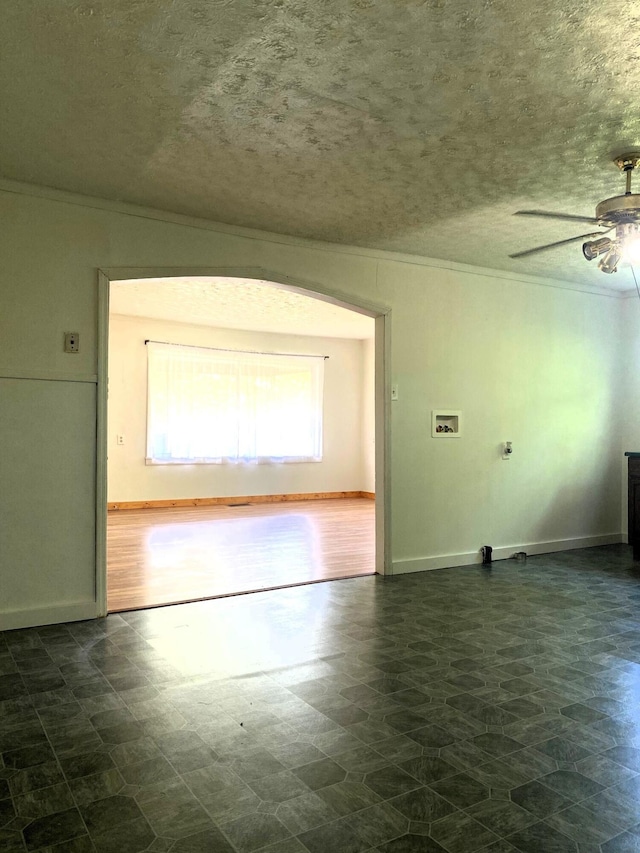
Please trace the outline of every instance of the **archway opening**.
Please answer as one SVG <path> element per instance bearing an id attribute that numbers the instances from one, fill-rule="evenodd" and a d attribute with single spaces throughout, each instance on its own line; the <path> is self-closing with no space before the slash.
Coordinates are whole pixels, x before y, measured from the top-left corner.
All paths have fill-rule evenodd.
<path id="1" fill-rule="evenodd" d="M 107 610 L 127 610 L 375 573 L 384 566 L 384 517 L 375 518 L 383 506 L 380 428 L 380 370 L 384 328 L 369 309 L 359 309 L 298 286 L 255 277 L 184 275 L 114 278 L 110 282 L 108 327 L 109 379 L 107 491 Z M 310 458 L 298 447 L 287 457 L 285 442 L 299 436 L 305 416 L 291 429 L 292 401 L 286 398 L 287 382 L 299 388 L 307 364 L 322 362 L 320 453 Z M 220 422 L 236 421 L 240 433 L 264 430 L 263 417 L 278 448 L 273 456 L 241 450 L 234 459 L 220 451 Z M 205 421 L 187 440 L 179 431 L 193 433 L 193 422 L 204 412 Z M 251 396 L 257 388 L 267 414 Z M 250 425 L 244 419 L 249 409 L 255 418 Z"/>

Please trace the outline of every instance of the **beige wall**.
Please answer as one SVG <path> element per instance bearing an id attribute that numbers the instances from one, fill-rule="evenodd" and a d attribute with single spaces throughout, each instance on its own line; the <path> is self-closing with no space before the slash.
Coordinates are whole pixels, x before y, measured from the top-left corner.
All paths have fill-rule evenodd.
<path id="1" fill-rule="evenodd" d="M 391 552 L 395 572 L 478 560 L 478 547 L 489 543 L 504 553 L 611 541 L 621 533 L 621 438 L 617 415 L 624 353 L 621 346 L 623 299 L 509 279 L 504 274 L 320 245 L 167 217 L 5 184 L 11 190 L 0 193 L 2 264 L 0 283 L 0 419 L 1 466 L 0 517 L 11 520 L 2 530 L 0 628 L 95 614 L 94 468 L 96 426 L 93 383 L 97 364 L 97 268 L 261 268 L 276 277 L 312 283 L 356 299 L 391 307 L 389 364 L 401 398 L 391 407 Z M 430 411 L 441 406 L 463 410 L 464 437 L 448 441 L 430 438 Z M 67 356 L 61 349 L 64 330 L 80 331 L 81 353 Z M 506 439 L 514 442 L 513 459 L 502 462 L 498 446 Z M 24 455 L 29 446 L 38 449 L 33 460 Z"/>
<path id="2" fill-rule="evenodd" d="M 182 498 L 365 490 L 365 462 L 373 466 L 373 456 L 363 454 L 363 423 L 373 421 L 373 396 L 365 399 L 363 389 L 365 351 L 360 340 L 271 334 L 189 325 L 145 318 L 112 315 L 110 319 L 109 352 L 109 419 L 108 500 L 112 502 Z M 241 465 L 145 465 L 147 377 L 146 339 L 213 347 L 325 355 L 324 406 L 323 461 L 318 463 Z M 124 436 L 124 445 L 116 444 L 117 434 Z M 371 409 L 365 416 L 365 405 Z"/>

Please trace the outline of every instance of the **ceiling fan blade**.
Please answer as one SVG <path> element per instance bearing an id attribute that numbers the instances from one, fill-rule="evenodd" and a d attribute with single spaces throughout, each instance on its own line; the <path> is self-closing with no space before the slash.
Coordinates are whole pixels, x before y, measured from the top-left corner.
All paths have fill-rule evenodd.
<path id="1" fill-rule="evenodd" d="M 551 218 L 568 221 L 585 222 L 595 224 L 599 224 L 600 220 L 592 217 L 588 217 L 568 214 L 543 211 L 529 210 L 522 210 L 514 212 L 514 215 L 518 215 L 533 216 Z"/>
<path id="2" fill-rule="evenodd" d="M 605 232 L 594 232 L 585 234 L 547 244 L 512 254 L 509 255 L 510 258 L 520 258 L 531 254 L 548 250 L 567 244 L 600 236 Z"/>

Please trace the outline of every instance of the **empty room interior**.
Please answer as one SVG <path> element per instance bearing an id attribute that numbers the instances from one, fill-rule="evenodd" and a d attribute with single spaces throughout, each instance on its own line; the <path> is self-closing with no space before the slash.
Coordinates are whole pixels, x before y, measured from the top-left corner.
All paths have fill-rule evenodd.
<path id="1" fill-rule="evenodd" d="M 375 319 L 266 282 L 220 277 L 184 277 L 113 282 L 110 287 L 109 348 L 107 610 L 113 612 L 374 573 L 375 569 Z"/>
<path id="2" fill-rule="evenodd" d="M 0 852 L 5 853 L 640 853 L 640 84 L 636 9 L 603 2 L 409 0 L 164 2 L 9 0 L 3 5 L 0 276 Z"/>

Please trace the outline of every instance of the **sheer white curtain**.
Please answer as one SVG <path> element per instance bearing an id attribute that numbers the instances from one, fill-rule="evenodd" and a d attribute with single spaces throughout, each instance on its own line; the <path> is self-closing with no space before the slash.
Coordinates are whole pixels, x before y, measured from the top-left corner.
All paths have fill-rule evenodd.
<path id="1" fill-rule="evenodd" d="M 324 360 L 323 356 L 300 356 L 241 352 L 148 342 L 147 464 L 321 461 L 322 457 L 322 415 Z"/>

